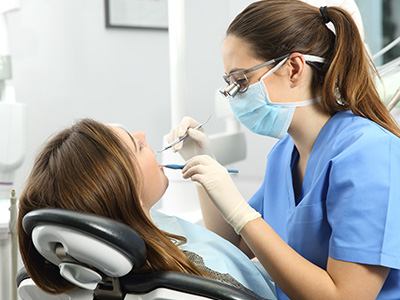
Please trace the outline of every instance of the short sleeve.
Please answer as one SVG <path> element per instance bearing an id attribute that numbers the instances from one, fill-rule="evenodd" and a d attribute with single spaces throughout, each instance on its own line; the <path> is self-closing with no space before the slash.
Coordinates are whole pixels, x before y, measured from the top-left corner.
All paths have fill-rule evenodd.
<path id="1" fill-rule="evenodd" d="M 328 255 L 335 259 L 367 264 L 380 265 L 400 270 L 400 240 L 399 236 L 400 224 L 400 139 L 392 135 L 387 135 L 365 143 L 359 143 L 356 148 L 349 149 L 333 160 L 329 176 L 329 188 L 327 196 L 327 217 L 332 230 Z"/>

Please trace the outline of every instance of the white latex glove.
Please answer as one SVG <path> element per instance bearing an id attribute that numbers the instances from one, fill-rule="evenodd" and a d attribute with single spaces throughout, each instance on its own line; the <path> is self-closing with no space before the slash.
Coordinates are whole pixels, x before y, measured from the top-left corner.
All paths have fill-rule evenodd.
<path id="1" fill-rule="evenodd" d="M 166 137 L 167 141 L 169 144 L 182 137 L 188 132 L 188 137 L 184 140 L 171 148 L 173 152 L 179 152 L 179 153 L 185 161 L 197 155 L 207 154 L 214 157 L 211 148 L 211 143 L 204 130 L 203 127 L 197 130 L 193 129 L 193 128 L 201 124 L 199 122 L 191 118 L 186 116 L 184 117 L 179 125 L 171 130 Z"/>
<path id="2" fill-rule="evenodd" d="M 247 222 L 251 221 L 261 216 L 258 212 L 253 209 L 244 199 L 236 187 L 229 174 L 226 168 L 221 165 L 214 159 L 206 155 L 199 156 L 196 156 L 186 162 L 186 166 L 182 170 L 183 176 L 201 184 L 204 188 L 213 202 L 224 218 L 234 229 L 238 235 Z"/>

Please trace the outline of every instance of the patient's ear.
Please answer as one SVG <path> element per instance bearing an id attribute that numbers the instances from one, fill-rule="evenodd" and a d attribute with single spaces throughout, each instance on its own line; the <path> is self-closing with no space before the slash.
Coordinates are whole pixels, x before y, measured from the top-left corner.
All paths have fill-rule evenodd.
<path id="1" fill-rule="evenodd" d="M 142 199 L 140 197 L 139 199 L 139 203 L 142 208 L 144 208 L 144 203 Z"/>
<path id="2" fill-rule="evenodd" d="M 141 199 L 143 198 L 139 198 L 139 203 L 145 215 L 151 219 L 150 214 L 150 208 L 146 206 L 146 202 Z"/>

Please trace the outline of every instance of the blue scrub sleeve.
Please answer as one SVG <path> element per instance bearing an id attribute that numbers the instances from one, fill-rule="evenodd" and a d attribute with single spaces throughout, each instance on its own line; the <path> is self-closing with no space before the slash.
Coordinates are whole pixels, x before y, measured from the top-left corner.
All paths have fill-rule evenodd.
<path id="1" fill-rule="evenodd" d="M 380 265 L 395 269 L 400 269 L 400 240 L 399 235 L 400 217 L 400 139 L 393 136 L 386 136 L 375 140 L 367 144 L 362 144 L 355 149 L 351 149 L 351 153 L 345 153 L 333 159 L 329 179 L 329 190 L 327 196 L 327 203 L 328 221 L 332 229 L 332 234 L 330 239 L 329 256 L 335 259 L 373 265 Z"/>

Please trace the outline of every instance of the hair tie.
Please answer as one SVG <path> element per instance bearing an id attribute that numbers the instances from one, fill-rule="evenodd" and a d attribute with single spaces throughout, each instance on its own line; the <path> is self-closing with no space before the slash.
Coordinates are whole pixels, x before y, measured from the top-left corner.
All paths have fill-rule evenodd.
<path id="1" fill-rule="evenodd" d="M 325 24 L 330 22 L 330 20 L 327 13 L 327 6 L 322 6 L 324 7 L 320 7 L 320 9 L 319 9 Z"/>

